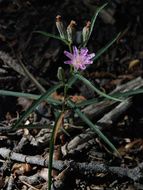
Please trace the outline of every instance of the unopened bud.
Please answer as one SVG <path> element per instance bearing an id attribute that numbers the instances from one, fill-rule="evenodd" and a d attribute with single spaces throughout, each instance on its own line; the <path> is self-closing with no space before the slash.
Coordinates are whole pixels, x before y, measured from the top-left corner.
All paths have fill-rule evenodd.
<path id="1" fill-rule="evenodd" d="M 77 25 L 75 21 L 73 20 L 72 20 L 67 28 L 67 32 L 68 40 L 71 42 L 73 42 L 75 38 L 75 31 L 76 33 L 75 26 Z"/>
<path id="2" fill-rule="evenodd" d="M 56 25 L 61 38 L 64 39 L 66 39 L 66 31 L 63 24 L 62 19 L 63 18 L 59 15 L 57 15 L 56 18 Z"/>
<path id="3" fill-rule="evenodd" d="M 65 75 L 64 71 L 62 67 L 59 67 L 58 69 L 57 76 L 60 81 L 64 81 L 65 79 Z"/>
<path id="4" fill-rule="evenodd" d="M 89 35 L 91 23 L 89 20 L 86 24 L 86 25 L 83 29 L 82 31 L 83 41 L 84 42 L 87 40 Z"/>

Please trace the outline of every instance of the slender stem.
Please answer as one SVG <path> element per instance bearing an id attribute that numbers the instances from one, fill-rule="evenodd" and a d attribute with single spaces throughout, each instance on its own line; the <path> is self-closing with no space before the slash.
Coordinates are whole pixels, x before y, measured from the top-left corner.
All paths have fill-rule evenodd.
<path id="1" fill-rule="evenodd" d="M 31 78 L 31 80 L 43 94 L 44 93 L 47 91 L 45 89 L 36 79 L 28 70 L 25 66 L 20 59 L 18 59 L 21 66 L 25 73 L 29 78 L 30 80 Z"/>
<path id="2" fill-rule="evenodd" d="M 69 50 L 72 54 L 72 44 L 73 43 L 69 42 L 68 46 L 69 48 Z"/>
<path id="3" fill-rule="evenodd" d="M 16 57 L 19 63 L 25 74 L 35 85 L 39 90 L 41 93 L 45 93 L 46 91 L 46 90 L 38 81 L 29 71 L 23 63 L 19 56 L 15 53 L 14 49 L 10 46 L 8 42 L 7 42 L 13 53 Z"/>
<path id="4" fill-rule="evenodd" d="M 48 172 L 48 186 L 47 190 L 51 190 L 52 180 L 52 176 L 51 174 L 52 170 L 53 156 L 54 152 L 55 138 L 56 131 L 57 129 L 61 124 L 63 117 L 64 113 L 62 111 L 57 118 L 51 134 L 50 145 L 49 159 Z"/>
<path id="5" fill-rule="evenodd" d="M 69 86 L 67 84 L 65 78 L 63 82 L 64 84 L 64 93 L 63 91 L 64 95 L 64 100 L 62 108 L 62 112 L 66 111 L 65 110 L 66 101 L 67 97 L 67 93 Z M 69 50 L 72 54 L 72 44 L 70 41 L 68 44 Z M 70 65 L 70 74 L 74 73 L 73 72 L 73 67 L 74 66 Z"/>
<path id="6" fill-rule="evenodd" d="M 55 142 L 54 141 L 54 137 L 56 130 L 56 128 L 60 119 L 61 119 L 61 125 L 65 124 L 64 123 L 64 117 L 63 112 L 64 114 L 66 109 L 67 95 L 67 91 L 69 87 L 67 83 L 67 81 L 64 77 L 62 81 L 64 87 L 63 91 L 64 95 L 64 100 L 62 105 L 62 109 L 59 117 L 57 120 L 57 124 L 56 122 L 55 126 L 52 131 L 50 143 L 50 147 L 49 162 L 48 178 L 49 180 L 48 185 L 48 189 L 46 190 L 51 190 L 51 185 L 52 181 L 51 183 L 52 177 L 51 173 L 52 169 L 52 163 L 53 159 L 54 147 Z M 69 51 L 72 53 L 71 43 L 68 43 Z M 73 70 L 74 69 L 70 67 L 70 74 L 72 74 Z M 71 83 L 72 85 L 72 80 Z M 61 118 L 62 115 L 62 120 Z"/>
<path id="7" fill-rule="evenodd" d="M 69 51 L 72 53 L 72 44 L 73 43 L 69 42 L 68 47 L 69 47 Z M 74 66 L 70 65 L 70 74 L 74 73 L 73 72 L 73 67 Z"/>

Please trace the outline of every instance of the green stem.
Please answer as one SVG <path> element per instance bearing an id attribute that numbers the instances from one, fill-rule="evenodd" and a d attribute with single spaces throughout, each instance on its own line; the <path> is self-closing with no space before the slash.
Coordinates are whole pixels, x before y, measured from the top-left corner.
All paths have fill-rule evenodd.
<path id="1" fill-rule="evenodd" d="M 58 123 L 60 120 L 63 114 L 63 112 L 61 112 L 57 118 L 51 134 L 50 143 L 49 159 L 48 170 L 48 186 L 47 190 L 51 190 L 52 180 L 52 174 L 51 176 L 52 170 L 53 157 L 54 151 L 54 146 L 55 142 L 53 141 L 55 141 L 54 137 L 56 132 L 56 128 L 58 127 Z"/>
<path id="2" fill-rule="evenodd" d="M 64 100 L 62 108 L 62 112 L 66 111 L 65 110 L 66 101 L 67 97 L 67 93 L 69 86 L 66 82 L 65 78 L 63 82 L 64 84 Z M 68 45 L 70 53 L 72 53 L 72 43 L 70 42 L 69 41 Z M 73 67 L 74 66 L 70 65 L 70 72 L 71 76 L 73 72 Z"/>
<path id="3" fill-rule="evenodd" d="M 37 87 L 40 91 L 40 92 L 44 93 L 47 91 L 45 89 L 36 79 L 28 70 L 25 66 L 21 61 L 20 59 L 19 62 L 21 66 L 25 73 L 29 78 Z"/>
<path id="4" fill-rule="evenodd" d="M 69 42 L 68 46 L 69 48 L 69 50 L 72 54 L 72 44 L 73 43 Z"/>

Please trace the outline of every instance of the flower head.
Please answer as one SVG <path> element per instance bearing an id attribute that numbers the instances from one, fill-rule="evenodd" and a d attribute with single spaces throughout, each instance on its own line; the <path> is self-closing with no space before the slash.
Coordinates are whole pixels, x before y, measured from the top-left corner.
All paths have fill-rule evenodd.
<path id="1" fill-rule="evenodd" d="M 92 59 L 95 55 L 95 53 L 88 54 L 88 49 L 86 48 L 82 48 L 79 50 L 78 51 L 77 47 L 73 46 L 73 54 L 69 52 L 65 51 L 64 52 L 64 53 L 69 59 L 70 57 L 70 60 L 63 62 L 66 64 L 74 65 L 72 66 L 76 69 L 74 70 L 82 70 L 86 69 L 86 68 L 88 65 L 93 63 L 93 60 Z"/>
<path id="2" fill-rule="evenodd" d="M 77 23 L 73 20 L 72 19 L 68 27 L 67 28 L 67 36 L 69 41 L 72 42 L 75 40 L 76 30 L 76 28 L 75 28 L 77 24 L 75 24 Z"/>
<path id="3" fill-rule="evenodd" d="M 62 39 L 66 39 L 66 31 L 64 25 L 62 21 L 62 17 L 59 15 L 57 15 L 56 18 L 56 25 L 59 32 L 60 36 Z"/>

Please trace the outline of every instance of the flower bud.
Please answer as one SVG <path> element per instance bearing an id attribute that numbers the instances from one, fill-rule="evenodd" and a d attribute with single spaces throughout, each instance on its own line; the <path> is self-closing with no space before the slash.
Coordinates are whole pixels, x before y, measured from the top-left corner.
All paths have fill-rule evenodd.
<path id="1" fill-rule="evenodd" d="M 84 43 L 87 39 L 88 41 L 88 38 L 90 30 L 91 22 L 89 20 L 86 24 L 87 25 L 83 28 L 82 32 L 83 40 Z"/>
<path id="2" fill-rule="evenodd" d="M 75 27 L 77 25 L 75 21 L 73 20 L 72 20 L 67 28 L 67 32 L 68 40 L 72 43 L 75 39 L 76 32 Z"/>
<path id="3" fill-rule="evenodd" d="M 59 67 L 58 69 L 57 76 L 60 81 L 64 81 L 65 79 L 65 75 L 64 71 L 62 67 Z"/>
<path id="4" fill-rule="evenodd" d="M 63 24 L 62 19 L 63 18 L 59 15 L 57 15 L 56 18 L 56 25 L 61 38 L 64 39 L 66 39 L 66 31 Z"/>

